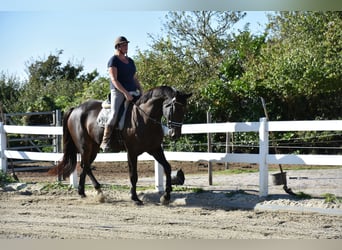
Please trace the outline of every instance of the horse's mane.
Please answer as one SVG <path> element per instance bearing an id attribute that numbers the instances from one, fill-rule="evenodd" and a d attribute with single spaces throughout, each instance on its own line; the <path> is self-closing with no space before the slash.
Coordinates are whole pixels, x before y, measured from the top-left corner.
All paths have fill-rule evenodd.
<path id="1" fill-rule="evenodd" d="M 156 87 L 149 90 L 137 100 L 136 104 L 139 105 L 145 103 L 152 98 L 157 98 L 167 96 L 165 97 L 173 98 L 175 95 L 175 91 L 172 87 L 166 86 L 158 86 L 160 87 Z"/>

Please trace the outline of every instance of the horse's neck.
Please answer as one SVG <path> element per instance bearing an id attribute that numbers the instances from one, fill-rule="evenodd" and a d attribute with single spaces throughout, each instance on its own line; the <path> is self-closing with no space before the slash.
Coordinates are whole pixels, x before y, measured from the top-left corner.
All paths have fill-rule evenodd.
<path id="1" fill-rule="evenodd" d="M 139 105 L 139 109 L 145 114 L 142 115 L 145 115 L 154 120 L 160 121 L 163 114 L 163 99 L 158 99 L 154 100 L 151 100 L 143 104 Z"/>

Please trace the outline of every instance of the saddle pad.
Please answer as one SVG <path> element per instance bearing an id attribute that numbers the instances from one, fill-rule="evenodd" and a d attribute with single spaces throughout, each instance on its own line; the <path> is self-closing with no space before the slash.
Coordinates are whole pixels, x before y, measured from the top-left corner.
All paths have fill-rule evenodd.
<path id="1" fill-rule="evenodd" d="M 103 109 L 110 109 L 111 107 L 111 105 L 109 101 L 107 100 L 105 101 L 103 101 L 101 106 L 102 106 Z"/>
<path id="2" fill-rule="evenodd" d="M 111 109 L 109 108 L 103 107 L 100 112 L 97 118 L 97 124 L 101 127 L 105 127 L 105 126 L 110 118 L 111 118 Z M 125 120 L 127 107 L 124 107 L 127 105 L 121 105 L 123 106 L 119 109 L 123 108 L 126 109 L 119 112 L 119 122 L 115 124 L 117 125 L 118 123 L 118 129 L 121 130 L 123 129 Z"/>
<path id="3" fill-rule="evenodd" d="M 111 110 L 106 108 L 102 108 L 97 118 L 97 124 L 101 127 L 105 127 L 105 125 L 107 124 L 107 120 L 108 121 L 111 114 Z"/>

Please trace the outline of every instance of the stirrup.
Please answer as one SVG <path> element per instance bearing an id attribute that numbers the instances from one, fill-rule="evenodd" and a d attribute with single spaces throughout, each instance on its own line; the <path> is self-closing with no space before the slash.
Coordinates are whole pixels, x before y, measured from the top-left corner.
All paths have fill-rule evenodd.
<path id="1" fill-rule="evenodd" d="M 110 140 L 108 139 L 105 141 L 107 142 L 103 141 L 102 142 L 100 145 L 100 149 L 101 148 L 103 152 L 110 152 L 111 149 L 109 141 L 110 143 Z"/>
<path id="2" fill-rule="evenodd" d="M 111 152 L 111 147 L 108 145 L 101 145 L 100 147 L 104 153 Z"/>

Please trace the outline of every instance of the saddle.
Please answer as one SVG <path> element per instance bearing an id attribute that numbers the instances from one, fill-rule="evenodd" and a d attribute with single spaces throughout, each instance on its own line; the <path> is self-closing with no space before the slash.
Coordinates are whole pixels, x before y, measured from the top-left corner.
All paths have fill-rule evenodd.
<path id="1" fill-rule="evenodd" d="M 107 100 L 103 101 L 102 104 L 102 108 L 97 118 L 97 122 L 100 127 L 105 127 L 105 126 L 110 118 L 111 114 L 111 102 L 110 104 L 111 97 L 109 92 Z M 125 120 L 126 116 L 126 112 L 129 106 L 129 102 L 125 101 L 121 104 L 121 105 L 118 112 L 118 116 L 116 124 L 113 126 L 117 129 L 121 131 L 124 127 Z M 140 96 L 140 92 L 138 91 L 133 91 L 129 93 L 134 97 L 133 102 L 135 102 Z"/>

